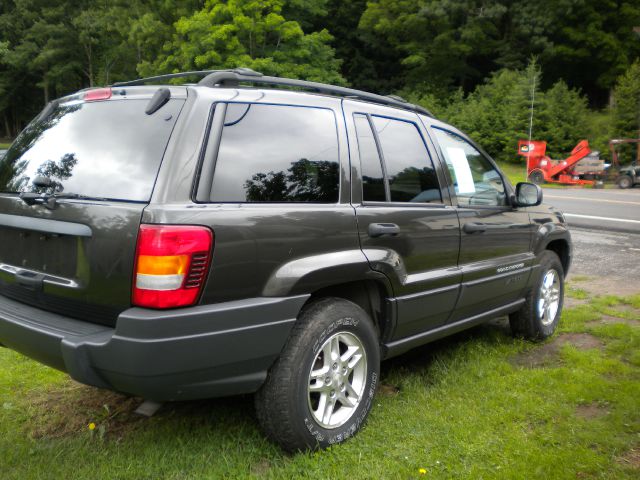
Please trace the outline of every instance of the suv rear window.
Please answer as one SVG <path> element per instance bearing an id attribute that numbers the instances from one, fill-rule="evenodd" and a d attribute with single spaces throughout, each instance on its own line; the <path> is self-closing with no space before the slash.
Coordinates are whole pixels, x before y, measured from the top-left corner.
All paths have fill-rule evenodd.
<path id="1" fill-rule="evenodd" d="M 4 157 L 0 161 L 0 191 L 12 193 L 26 191 L 43 193 L 42 187 L 34 187 L 31 182 L 38 175 L 49 177 L 52 181 L 56 191 L 92 197 L 131 201 L 149 201 L 161 161 L 173 127 L 184 101 L 180 99 L 172 99 L 155 115 L 145 115 L 145 109 L 149 99 L 128 99 L 97 102 L 70 102 L 59 106 L 47 117 L 35 120 L 21 133 Z"/>
<path id="2" fill-rule="evenodd" d="M 229 103 L 227 109 L 215 169 L 210 199 L 214 202 L 294 202 L 337 203 L 339 191 L 339 159 L 336 121 L 332 110 L 320 108 L 265 104 Z"/>

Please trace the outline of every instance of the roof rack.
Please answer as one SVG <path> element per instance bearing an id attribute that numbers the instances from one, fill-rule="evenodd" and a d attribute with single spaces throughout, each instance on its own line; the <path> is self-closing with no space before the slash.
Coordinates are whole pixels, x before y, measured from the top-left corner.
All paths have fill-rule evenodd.
<path id="1" fill-rule="evenodd" d="M 259 84 L 287 86 L 329 94 L 365 100 L 374 103 L 392 106 L 424 114 L 433 117 L 430 111 L 418 105 L 412 104 L 400 97 L 395 95 L 384 96 L 354 89 L 315 82 L 278 77 L 265 76 L 261 73 L 247 68 L 236 68 L 229 70 L 211 70 L 184 72 L 137 79 L 131 81 L 114 83 L 113 86 L 130 86 L 141 85 L 149 82 L 194 76 L 204 76 L 197 85 L 209 87 L 231 87 L 238 86 L 240 82 Z"/>
<path id="2" fill-rule="evenodd" d="M 136 86 L 155 81 L 166 80 L 178 78 L 183 78 L 193 76 L 201 76 L 201 77 L 217 72 L 221 72 L 224 70 L 203 70 L 201 71 L 194 71 L 166 74 L 156 76 L 141 78 L 129 81 L 117 82 L 112 85 L 113 87 L 130 86 Z"/>
<path id="3" fill-rule="evenodd" d="M 236 86 L 241 82 L 246 82 L 258 84 L 277 85 L 288 86 L 330 94 L 356 98 L 369 101 L 380 104 L 388 105 L 410 110 L 433 117 L 433 115 L 426 109 L 420 106 L 412 104 L 398 96 L 393 95 L 387 96 L 375 94 L 359 90 L 315 82 L 293 79 L 278 77 L 265 76 L 260 73 L 246 68 L 212 72 L 197 83 L 198 85 L 212 87 L 229 87 Z"/>

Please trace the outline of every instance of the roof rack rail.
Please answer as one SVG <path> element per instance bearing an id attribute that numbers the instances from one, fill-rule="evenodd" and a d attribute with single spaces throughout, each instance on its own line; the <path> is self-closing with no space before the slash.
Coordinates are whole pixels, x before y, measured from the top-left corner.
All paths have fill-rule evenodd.
<path id="1" fill-rule="evenodd" d="M 203 77 L 212 73 L 225 71 L 223 70 L 204 70 L 200 71 L 193 71 L 174 73 L 142 78 L 137 79 L 128 81 L 117 82 L 112 85 L 113 87 L 130 86 L 136 86 L 151 82 L 162 80 L 166 80 L 178 78 L 183 78 L 193 76 L 199 76 Z"/>
<path id="2" fill-rule="evenodd" d="M 260 84 L 289 86 L 318 92 L 354 98 L 414 111 L 433 117 L 430 111 L 418 105 L 412 104 L 397 95 L 380 95 L 354 89 L 315 82 L 278 77 L 265 76 L 261 73 L 247 68 L 235 68 L 226 70 L 211 70 L 193 71 L 167 74 L 114 83 L 112 87 L 133 86 L 142 85 L 146 83 L 195 76 L 205 77 L 198 82 L 199 86 L 218 87 L 229 87 L 238 86 L 240 82 L 244 82 Z"/>
<path id="3" fill-rule="evenodd" d="M 287 78 L 266 76 L 247 68 L 237 68 L 232 70 L 213 71 L 199 81 L 198 86 L 217 87 L 230 87 L 237 86 L 241 82 L 246 82 L 260 84 L 289 86 L 318 92 L 355 98 L 381 104 L 407 109 L 433 117 L 430 111 L 418 105 L 412 104 L 400 97 L 393 95 L 385 96 L 354 89 L 315 82 Z"/>

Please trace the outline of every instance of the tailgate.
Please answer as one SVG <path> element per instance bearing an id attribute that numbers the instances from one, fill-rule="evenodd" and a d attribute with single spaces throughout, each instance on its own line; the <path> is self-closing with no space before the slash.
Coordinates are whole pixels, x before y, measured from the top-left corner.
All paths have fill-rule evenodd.
<path id="1" fill-rule="evenodd" d="M 20 134 L 0 162 L 0 295 L 59 314 L 106 325 L 114 325 L 119 313 L 130 306 L 135 249 L 142 211 L 149 202 L 164 153 L 177 118 L 186 98 L 186 93 L 174 89 L 170 100 L 153 114 L 146 114 L 145 110 L 155 89 L 140 87 L 99 91 L 101 101 L 84 101 L 81 94 L 53 103 Z"/>
<path id="2" fill-rule="evenodd" d="M 130 306 L 132 274 L 137 234 L 144 204 L 122 204 L 106 202 L 67 201 L 48 215 L 40 215 L 44 207 L 28 207 L 18 198 L 0 196 L 0 243 L 0 294 L 27 304 L 72 317 L 112 326 L 118 314 Z"/>

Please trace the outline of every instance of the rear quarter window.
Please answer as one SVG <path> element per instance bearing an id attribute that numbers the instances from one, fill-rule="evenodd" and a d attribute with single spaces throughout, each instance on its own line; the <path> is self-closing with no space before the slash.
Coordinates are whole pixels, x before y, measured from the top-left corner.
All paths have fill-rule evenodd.
<path id="1" fill-rule="evenodd" d="M 339 154 L 336 121 L 333 111 L 323 108 L 247 103 L 230 103 L 228 105 L 216 160 L 210 202 L 290 202 L 337 203 L 339 195 Z"/>

